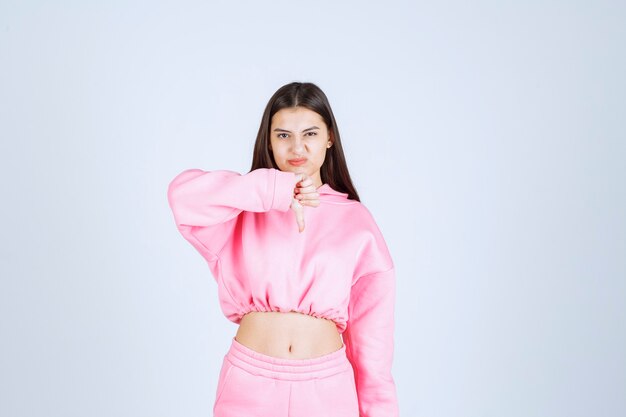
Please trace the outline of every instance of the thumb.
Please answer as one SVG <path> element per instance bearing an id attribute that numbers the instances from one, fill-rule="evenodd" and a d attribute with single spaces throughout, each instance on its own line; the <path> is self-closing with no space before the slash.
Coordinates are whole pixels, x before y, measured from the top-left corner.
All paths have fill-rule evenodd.
<path id="1" fill-rule="evenodd" d="M 303 231 L 305 226 L 304 222 L 304 218 L 303 207 L 300 202 L 296 199 L 294 198 L 292 202 L 292 206 L 294 207 L 294 211 L 296 216 L 297 225 L 298 223 L 299 232 Z"/>
<path id="2" fill-rule="evenodd" d="M 298 184 L 304 180 L 305 178 L 306 180 L 306 174 L 302 173 L 297 173 L 295 177 L 296 177 L 296 184 Z"/>

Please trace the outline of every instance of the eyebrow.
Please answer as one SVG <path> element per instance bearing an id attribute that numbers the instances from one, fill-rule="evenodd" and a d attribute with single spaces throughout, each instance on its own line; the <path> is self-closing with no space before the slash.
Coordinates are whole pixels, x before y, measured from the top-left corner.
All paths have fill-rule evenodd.
<path id="1" fill-rule="evenodd" d="M 302 132 L 305 132 L 316 129 L 319 129 L 319 127 L 315 126 L 313 126 L 303 130 Z M 278 128 L 276 128 L 272 131 L 284 132 L 291 133 L 290 131 L 284 129 Z"/>

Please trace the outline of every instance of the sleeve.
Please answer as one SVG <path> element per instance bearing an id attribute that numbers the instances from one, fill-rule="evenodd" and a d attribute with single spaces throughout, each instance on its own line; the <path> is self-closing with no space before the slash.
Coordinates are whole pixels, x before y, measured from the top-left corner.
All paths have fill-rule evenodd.
<path id="1" fill-rule="evenodd" d="M 258 168 L 243 175 L 234 171 L 226 170 L 205 171 L 198 169 L 189 169 L 180 173 L 170 182 L 167 193 L 168 201 L 178 229 L 185 239 L 189 241 L 208 262 L 216 261 L 220 251 L 232 235 L 238 215 L 243 211 L 264 212 L 274 209 L 286 212 L 290 208 L 297 177 L 296 173 L 270 168 Z"/>
<path id="2" fill-rule="evenodd" d="M 360 417 L 397 417 L 399 413 L 395 383 L 391 372 L 394 348 L 395 269 L 392 265 L 390 269 L 361 276 L 352 287 L 348 310 L 348 323 L 343 335 L 347 357 L 353 366 L 360 413 Z"/>

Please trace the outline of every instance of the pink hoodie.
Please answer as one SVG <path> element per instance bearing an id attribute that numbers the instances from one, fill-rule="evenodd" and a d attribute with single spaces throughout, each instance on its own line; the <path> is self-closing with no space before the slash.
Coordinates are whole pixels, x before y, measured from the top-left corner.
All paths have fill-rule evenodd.
<path id="1" fill-rule="evenodd" d="M 206 260 L 217 283 L 221 309 L 228 319 L 238 324 L 246 313 L 252 311 L 293 311 L 334 321 L 346 347 L 346 353 L 354 369 L 361 417 L 394 417 L 399 415 L 394 379 L 391 372 L 394 344 L 395 269 L 385 241 L 371 214 L 364 205 L 333 189 L 326 183 L 318 188 L 320 206 L 314 207 L 304 206 L 305 230 L 300 234 L 294 213 L 290 208 L 298 178 L 294 173 L 271 168 L 259 168 L 243 175 L 229 170 L 204 171 L 199 169 L 185 170 L 173 179 L 168 188 L 168 199 L 178 230 Z"/>

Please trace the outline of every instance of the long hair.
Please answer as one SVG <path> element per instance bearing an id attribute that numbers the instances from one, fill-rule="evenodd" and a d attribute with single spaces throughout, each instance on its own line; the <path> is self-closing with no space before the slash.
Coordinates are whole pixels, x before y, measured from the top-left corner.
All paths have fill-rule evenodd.
<path id="1" fill-rule="evenodd" d="M 312 83 L 293 82 L 280 87 L 270 99 L 265 108 L 255 143 L 251 171 L 258 168 L 278 168 L 272 153 L 269 148 L 271 120 L 275 113 L 285 108 L 302 107 L 315 112 L 321 116 L 329 131 L 333 145 L 326 149 L 325 159 L 320 169 L 321 181 L 337 191 L 347 193 L 349 199 L 360 201 L 358 194 L 352 183 L 344 156 L 338 128 L 329 102 L 323 91 L 316 85 Z"/>

